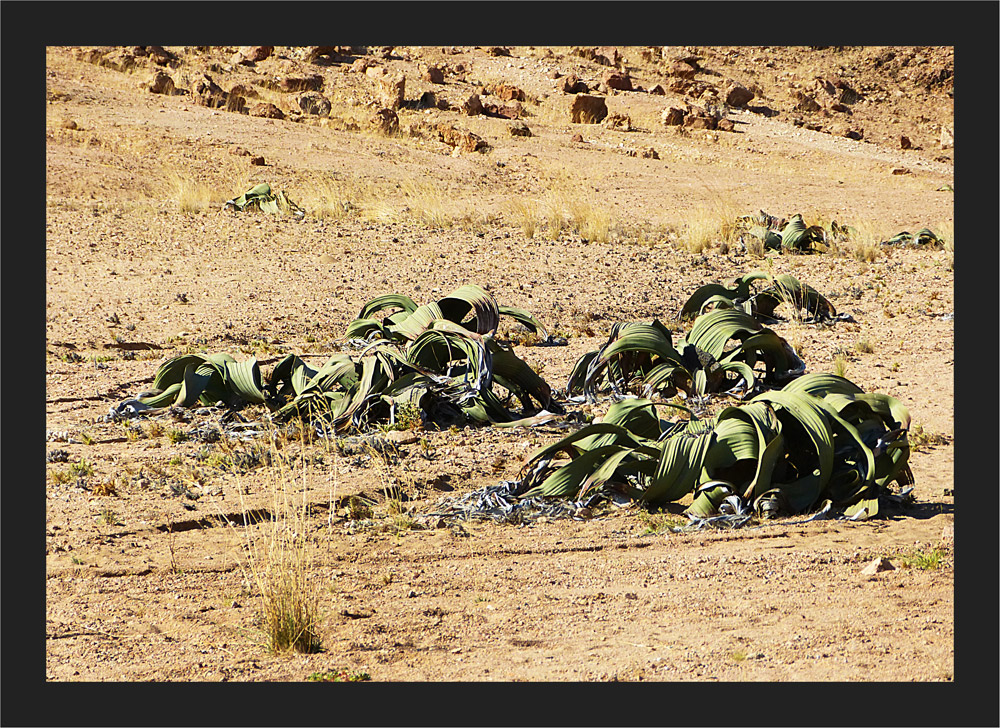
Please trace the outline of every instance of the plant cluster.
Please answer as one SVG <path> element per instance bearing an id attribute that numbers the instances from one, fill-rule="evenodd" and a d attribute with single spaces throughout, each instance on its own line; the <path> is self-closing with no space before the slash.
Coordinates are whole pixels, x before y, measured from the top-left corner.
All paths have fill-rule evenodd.
<path id="1" fill-rule="evenodd" d="M 759 515 L 798 514 L 819 506 L 843 508 L 846 516 L 863 520 L 878 514 L 878 495 L 891 483 L 912 484 L 906 435 L 910 420 L 907 410 L 896 400 L 884 394 L 867 394 L 845 378 L 819 373 L 802 376 L 778 390 L 762 392 L 743 405 L 727 407 L 713 417 L 670 422 L 659 418 L 653 401 L 640 398 L 624 399 L 613 404 L 601 422 L 595 422 L 533 454 L 523 467 L 517 492 L 521 497 L 568 497 L 578 501 L 607 485 L 640 502 L 659 507 L 694 492 L 695 499 L 685 513 L 702 518 L 718 512 L 742 513 L 751 508 Z"/>
<path id="2" fill-rule="evenodd" d="M 508 425 L 543 410 L 559 410 L 546 381 L 496 337 L 500 316 L 508 316 L 544 337 L 544 326 L 526 310 L 498 305 L 493 297 L 478 286 L 463 286 L 441 300 L 420 306 L 407 296 L 391 294 L 376 298 L 363 307 L 357 319 L 347 327 L 346 338 L 363 348 L 358 356 L 336 353 L 320 368 L 314 368 L 292 353 L 277 362 L 265 385 L 256 357 L 240 363 L 228 354 L 191 354 L 169 359 L 156 372 L 152 391 L 137 401 L 144 407 L 212 405 L 220 401 L 235 408 L 248 403 L 268 405 L 279 421 L 297 418 L 313 423 L 322 423 L 339 431 L 353 426 L 361 430 L 383 421 L 394 427 L 401 414 L 410 427 L 416 423 L 415 407 L 423 420 L 447 423 L 467 421 Z M 521 406 L 519 414 L 511 410 L 515 398 Z"/>
<path id="3" fill-rule="evenodd" d="M 570 375 L 566 391 L 571 395 L 582 393 L 588 401 L 596 401 L 596 393 L 609 391 L 619 395 L 631 391 L 650 398 L 654 393 L 664 397 L 674 396 L 679 390 L 690 396 L 743 388 L 745 393 L 753 392 L 759 383 L 754 368 L 759 362 L 765 368 L 761 379 L 770 385 L 802 373 L 805 366 L 788 342 L 740 309 L 710 311 L 699 316 L 691 330 L 674 345 L 670 331 L 661 322 L 615 324 L 605 345 L 601 349 L 581 355 Z"/>

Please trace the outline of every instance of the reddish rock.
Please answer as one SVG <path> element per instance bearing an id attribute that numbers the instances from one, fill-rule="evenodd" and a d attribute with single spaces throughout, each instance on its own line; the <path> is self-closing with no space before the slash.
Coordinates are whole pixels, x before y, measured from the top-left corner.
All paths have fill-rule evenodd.
<path id="1" fill-rule="evenodd" d="M 423 81 L 435 84 L 444 84 L 444 73 L 442 69 L 435 65 L 429 65 L 424 68 L 421 77 Z"/>
<path id="2" fill-rule="evenodd" d="M 633 88 L 629 74 L 616 71 L 607 71 L 602 78 L 602 82 L 609 88 L 624 91 L 631 91 Z"/>
<path id="3" fill-rule="evenodd" d="M 548 78 L 553 80 L 558 79 L 562 77 L 562 73 L 556 69 L 552 69 L 547 75 Z"/>
<path id="4" fill-rule="evenodd" d="M 686 111 L 682 109 L 674 107 L 670 107 L 662 112 L 661 119 L 663 124 L 667 126 L 678 126 L 683 124 L 686 115 Z"/>
<path id="5" fill-rule="evenodd" d="M 229 154 L 237 156 L 250 156 L 250 152 L 241 146 L 237 145 L 232 145 L 229 149 Z"/>
<path id="6" fill-rule="evenodd" d="M 399 121 L 397 113 L 391 109 L 384 108 L 377 111 L 370 120 L 371 124 L 379 131 L 385 134 L 395 133 L 399 128 Z"/>
<path id="7" fill-rule="evenodd" d="M 314 62 L 322 57 L 327 57 L 333 59 L 338 58 L 342 53 L 343 47 L 339 46 L 311 46 L 305 48 L 303 59 L 307 62 Z"/>
<path id="8" fill-rule="evenodd" d="M 511 137 L 531 137 L 532 134 L 528 126 L 522 122 L 518 122 L 507 128 Z"/>
<path id="9" fill-rule="evenodd" d="M 570 115 L 572 123 L 583 123 L 594 124 L 599 123 L 607 116 L 608 112 L 605 99 L 601 97 L 584 94 L 578 94 L 573 99 L 570 105 Z"/>
<path id="10" fill-rule="evenodd" d="M 716 125 L 716 129 L 721 131 L 732 132 L 735 130 L 735 124 L 732 120 L 728 119 L 719 119 Z"/>
<path id="11" fill-rule="evenodd" d="M 850 139 L 859 141 L 863 139 L 863 130 L 859 129 L 848 128 L 843 134 L 843 136 Z"/>
<path id="12" fill-rule="evenodd" d="M 372 67 L 376 64 L 370 57 L 362 57 L 354 61 L 349 68 L 352 72 L 359 73 L 365 73 L 367 69 Z"/>
<path id="13" fill-rule="evenodd" d="M 653 148 L 651 147 L 640 151 L 639 156 L 643 158 L 652 159 L 660 159 L 658 152 Z"/>
<path id="14" fill-rule="evenodd" d="M 953 124 L 942 125 L 939 143 L 941 149 L 950 149 L 954 148 L 954 128 Z"/>
<path id="15" fill-rule="evenodd" d="M 576 133 L 571 136 L 570 141 L 574 143 L 584 143 L 584 139 L 582 135 L 578 133 Z"/>
<path id="16" fill-rule="evenodd" d="M 595 49 L 593 60 L 603 65 L 615 67 L 619 67 L 622 61 L 622 57 L 617 47 L 611 46 L 604 46 Z"/>
<path id="17" fill-rule="evenodd" d="M 522 105 L 518 102 L 514 102 L 511 104 L 483 104 L 483 111 L 490 115 L 508 119 L 520 119 L 524 114 Z"/>
<path id="18" fill-rule="evenodd" d="M 912 148 L 912 144 L 910 139 L 906 135 L 901 135 L 900 140 L 900 148 L 904 150 Z"/>
<path id="19" fill-rule="evenodd" d="M 754 93 L 738 83 L 733 83 L 728 88 L 726 92 L 725 103 L 729 106 L 736 108 L 740 108 L 746 106 L 754 97 Z"/>
<path id="20" fill-rule="evenodd" d="M 281 79 L 278 84 L 281 91 L 288 92 L 315 91 L 322 91 L 324 84 L 324 79 L 322 75 L 318 74 L 308 74 L 300 76 L 288 76 Z"/>
<path id="21" fill-rule="evenodd" d="M 332 108 L 330 100 L 323 95 L 317 92 L 303 92 L 296 100 L 298 107 L 305 113 L 311 115 L 324 116 L 329 116 Z"/>
<path id="22" fill-rule="evenodd" d="M 478 94 L 472 94 L 463 102 L 460 108 L 461 112 L 462 113 L 469 116 L 475 116 L 483 113 L 484 107 Z"/>
<path id="23" fill-rule="evenodd" d="M 285 119 L 286 117 L 280 108 L 271 103 L 258 103 L 249 110 L 249 116 L 275 119 Z"/>
<path id="24" fill-rule="evenodd" d="M 812 112 L 819 111 L 821 107 L 812 96 L 801 91 L 796 90 L 793 94 L 793 97 L 797 100 L 793 108 L 796 110 L 806 112 Z"/>
<path id="25" fill-rule="evenodd" d="M 495 57 L 508 57 L 511 55 L 509 49 L 505 47 L 499 46 L 492 46 L 484 49 L 485 53 L 490 56 Z"/>
<path id="26" fill-rule="evenodd" d="M 375 94 L 381 106 L 386 108 L 399 109 L 403 102 L 405 91 L 405 76 L 401 73 L 392 73 L 382 67 L 371 67 L 364 72 L 375 83 Z"/>
<path id="27" fill-rule="evenodd" d="M 495 96 L 503 101 L 526 101 L 526 95 L 524 91 L 516 86 L 506 83 L 499 83 L 486 86 L 484 90 L 485 92 Z"/>
<path id="28" fill-rule="evenodd" d="M 573 94 L 582 93 L 588 93 L 589 89 L 587 85 L 579 79 L 579 77 L 574 74 L 570 74 L 563 78 L 561 85 L 559 87 L 563 93 Z"/>
<path id="29" fill-rule="evenodd" d="M 225 106 L 229 95 L 219 86 L 215 82 L 208 74 L 202 74 L 200 78 L 195 79 L 191 86 L 190 90 L 196 103 L 213 108 Z"/>
<path id="30" fill-rule="evenodd" d="M 666 91 L 664 87 L 660 84 L 656 84 L 649 89 L 649 93 L 653 95 L 665 95 Z"/>
<path id="31" fill-rule="evenodd" d="M 458 128 L 451 124 L 447 123 L 439 123 L 436 128 L 440 140 L 446 144 L 455 148 L 463 152 L 468 152 L 483 151 L 488 148 L 488 144 L 479 136 L 469 131 Z"/>
<path id="32" fill-rule="evenodd" d="M 155 45 L 153 46 L 145 46 L 146 53 L 151 59 L 155 63 L 159 65 L 176 65 L 180 59 L 174 54 L 161 46 Z"/>
<path id="33" fill-rule="evenodd" d="M 168 74 L 161 70 L 156 70 L 151 76 L 143 85 L 152 93 L 158 94 L 173 95 L 176 91 L 176 87 L 173 78 Z"/>
<path id="34" fill-rule="evenodd" d="M 690 114 L 684 120 L 684 126 L 694 129 L 703 129 L 712 130 L 717 128 L 717 120 L 711 116 L 699 114 Z"/>
<path id="35" fill-rule="evenodd" d="M 607 115 L 602 123 L 608 128 L 628 132 L 633 130 L 630 117 L 625 114 L 615 113 Z"/>
<path id="36" fill-rule="evenodd" d="M 244 46 L 239 48 L 235 56 L 239 58 L 235 62 L 241 63 L 243 62 L 253 64 L 265 60 L 273 54 L 274 46 Z"/>
<path id="37" fill-rule="evenodd" d="M 263 156 L 251 156 L 250 161 L 251 166 L 265 166 L 265 160 Z"/>
<path id="38" fill-rule="evenodd" d="M 668 75 L 683 79 L 694 79 L 697 72 L 697 68 L 689 63 L 684 61 L 674 61 L 667 66 L 666 71 Z"/>

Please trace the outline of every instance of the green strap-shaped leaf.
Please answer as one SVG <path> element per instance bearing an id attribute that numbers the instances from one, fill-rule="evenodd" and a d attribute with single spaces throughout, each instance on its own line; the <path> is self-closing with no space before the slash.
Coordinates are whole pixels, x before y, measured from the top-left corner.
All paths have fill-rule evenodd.
<path id="1" fill-rule="evenodd" d="M 260 369 L 255 356 L 250 359 L 242 362 L 226 362 L 223 373 L 226 384 L 231 393 L 243 401 L 256 404 L 264 403 L 266 398 L 264 394 Z"/>
<path id="2" fill-rule="evenodd" d="M 182 386 L 183 380 L 172 384 L 156 394 L 147 397 L 139 398 L 140 402 L 154 408 L 158 408 L 173 405 Z"/>
<path id="3" fill-rule="evenodd" d="M 715 437 L 715 430 L 696 435 L 677 435 L 666 440 L 663 444 L 659 461 L 655 473 L 641 496 L 643 500 L 656 505 L 677 500 L 694 489 L 698 484 L 706 455 Z"/>
<path id="4" fill-rule="evenodd" d="M 548 335 L 546 330 L 539 320 L 533 315 L 526 310 L 514 307 L 504 306 L 498 306 L 499 314 L 510 317 L 514 319 L 541 337 L 545 339 Z"/>
<path id="5" fill-rule="evenodd" d="M 419 307 L 413 311 L 404 319 L 389 326 L 389 331 L 412 341 L 418 338 L 424 331 L 428 329 L 433 321 L 444 318 L 443 313 L 437 303 L 430 303 Z"/>
<path id="6" fill-rule="evenodd" d="M 395 294 L 387 294 L 375 298 L 369 301 L 361 310 L 357 317 L 359 319 L 373 319 L 375 314 L 388 309 L 398 308 L 410 314 L 418 308 L 417 304 L 409 297 L 405 295 Z"/>
<path id="7" fill-rule="evenodd" d="M 716 359 L 720 359 L 725 351 L 727 342 L 735 338 L 742 340 L 762 331 L 762 327 L 753 317 L 738 309 L 728 309 L 709 312 L 698 317 L 691 330 L 684 338 L 686 342 L 706 352 Z"/>
<path id="8" fill-rule="evenodd" d="M 479 334 L 495 333 L 499 324 L 499 310 L 495 300 L 491 295 L 477 285 L 465 285 L 440 300 L 436 303 L 441 312 L 441 317 L 456 324 L 462 324 L 467 314 L 472 312 L 473 316 L 469 328 Z"/>
<path id="9" fill-rule="evenodd" d="M 554 497 L 567 497 L 576 494 L 589 477 L 593 482 L 600 463 L 610 456 L 620 455 L 612 464 L 616 467 L 622 458 L 628 455 L 628 451 L 617 445 L 612 445 L 584 452 L 553 472 L 539 485 L 523 493 L 522 497 L 533 497 L 537 496 Z M 601 473 L 601 477 L 611 477 L 606 473 Z"/>

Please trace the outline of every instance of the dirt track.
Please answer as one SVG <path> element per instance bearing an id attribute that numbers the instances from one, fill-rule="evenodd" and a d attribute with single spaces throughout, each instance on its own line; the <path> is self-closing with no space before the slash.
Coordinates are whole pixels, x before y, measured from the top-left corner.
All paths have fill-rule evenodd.
<path id="1" fill-rule="evenodd" d="M 593 82 L 608 70 L 565 49 L 517 48 L 497 57 L 481 49 L 398 49 L 375 63 L 406 74 L 408 102 L 431 90 L 453 104 L 500 78 L 523 89 L 530 137 L 510 136 L 511 120 L 432 108 L 400 108 L 398 135 L 370 131 L 372 80 L 346 60 L 310 63 L 284 48 L 252 67 L 231 63 L 232 49 L 175 49 L 177 81 L 208 70 L 222 87 L 297 73 L 319 73 L 333 110 L 326 117 L 278 120 L 252 117 L 141 89 L 150 63 L 126 73 L 83 60 L 68 47 L 47 55 L 46 428 L 54 436 L 45 448 L 66 450 L 67 462 L 46 465 L 46 670 L 49 681 L 297 681 L 326 670 L 365 672 L 375 681 L 951 681 L 954 673 L 954 519 L 953 250 L 878 249 L 873 260 L 833 254 L 755 258 L 734 249 L 691 253 L 683 244 L 687 224 L 722 207 L 746 214 L 759 210 L 872 227 L 885 237 L 926 227 L 953 234 L 952 150 L 939 144 L 954 107 L 945 87 L 926 91 L 909 77 L 872 66 L 885 50 L 699 49 L 702 81 L 756 83 L 775 116 L 732 109 L 735 132 L 662 126 L 659 112 L 684 100 L 676 93 L 609 92 L 608 111 L 628 116 L 636 130 L 572 123 L 552 69 Z M 439 499 L 514 477 L 531 451 L 565 434 L 553 428 L 422 432 L 428 446 L 406 444 L 389 470 L 375 460 L 318 452 L 305 479 L 312 582 L 320 595 L 322 653 L 273 656 L 262 646 L 255 590 L 238 564 L 239 544 L 261 535 L 253 528 L 219 526 L 216 518 L 271 504 L 270 471 L 265 467 L 234 475 L 202 467 L 198 442 L 171 442 L 170 431 L 191 431 L 199 422 L 173 422 L 132 442 L 118 424 L 94 422 L 115 403 L 145 388 L 162 359 L 202 348 L 273 363 L 290 351 L 321 365 L 364 303 L 382 293 L 406 293 L 422 304 L 469 282 L 486 286 L 501 304 L 527 308 L 569 341 L 566 347 L 517 346 L 517 353 L 559 388 L 579 355 L 601 345 L 616 320 L 671 320 L 694 288 L 760 268 L 792 274 L 821 292 L 856 321 L 822 328 L 787 322 L 776 327 L 814 371 L 831 371 L 840 352 L 852 382 L 901 399 L 928 440 L 912 453 L 916 504 L 907 512 L 868 522 L 777 523 L 741 532 L 680 534 L 655 530 L 677 516 L 626 509 L 586 522 L 554 521 L 522 527 L 484 523 L 401 529 L 383 489 L 389 480 L 402 486 L 410 516 L 432 510 Z M 815 75 L 845 73 L 872 100 L 854 105 L 849 124 L 865 129 L 863 142 L 828 133 L 842 117 L 794 111 L 784 72 L 806 87 Z M 261 180 L 286 191 L 308 210 L 303 222 L 219 212 L 220 203 Z M 562 206 L 610 232 L 526 235 L 523 201 L 536 201 L 539 213 Z M 442 120 L 481 135 L 492 148 L 456 156 L 431 131 Z M 662 78 L 662 61 L 622 48 L 632 79 L 648 89 Z M 953 62 L 943 49 L 915 50 L 912 68 L 947 70 Z M 372 522 L 365 528 L 342 514 L 353 494 L 372 500 Z M 939 569 L 902 568 L 906 557 L 936 551 L 943 557 Z M 444 85 L 420 81 L 426 63 L 449 64 Z M 860 571 L 878 555 L 902 567 L 867 577 Z M 81 481 L 53 477 L 84 459 L 94 467 Z M 905 111 L 918 93 L 932 99 L 919 119 Z M 261 168 L 230 152 L 236 144 L 266 159 Z M 293 96 L 264 90 L 263 96 L 288 104 Z"/>

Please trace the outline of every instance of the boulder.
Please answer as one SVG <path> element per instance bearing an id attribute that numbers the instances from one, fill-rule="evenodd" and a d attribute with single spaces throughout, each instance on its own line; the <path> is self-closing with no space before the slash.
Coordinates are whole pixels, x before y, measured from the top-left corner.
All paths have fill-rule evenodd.
<path id="1" fill-rule="evenodd" d="M 728 119 L 721 119 L 717 121 L 716 128 L 720 131 L 733 132 L 735 129 L 735 124 L 732 120 Z"/>
<path id="2" fill-rule="evenodd" d="M 307 114 L 326 117 L 330 114 L 332 107 L 330 100 L 323 95 L 317 92 L 304 92 L 298 96 L 296 100 L 297 104 L 302 111 Z"/>
<path id="3" fill-rule="evenodd" d="M 485 53 L 490 56 L 495 57 L 507 57 L 511 56 L 510 51 L 507 47 L 499 46 L 492 46 L 484 49 Z"/>
<path id="4" fill-rule="evenodd" d="M 725 103 L 730 107 L 739 108 L 745 107 L 754 97 L 754 93 L 738 83 L 732 83 L 726 91 Z"/>
<path id="5" fill-rule="evenodd" d="M 258 103 L 249 109 L 249 116 L 274 119 L 283 119 L 287 118 L 280 108 L 271 103 Z"/>
<path id="6" fill-rule="evenodd" d="M 715 129 L 718 125 L 718 123 L 714 117 L 700 114 L 690 114 L 684 118 L 684 126 L 694 129 Z"/>
<path id="7" fill-rule="evenodd" d="M 234 84 L 229 91 L 229 96 L 240 96 L 246 98 L 255 98 L 259 96 L 257 89 L 248 84 Z"/>
<path id="8" fill-rule="evenodd" d="M 649 93 L 653 95 L 666 95 L 666 90 L 661 84 L 657 83 L 649 89 Z"/>
<path id="9" fill-rule="evenodd" d="M 900 149 L 906 150 L 912 148 L 912 143 L 910 139 L 904 135 L 900 135 Z"/>
<path id="10" fill-rule="evenodd" d="M 608 71 L 602 77 L 602 82 L 609 88 L 624 91 L 629 91 L 634 90 L 628 72 Z"/>
<path id="11" fill-rule="evenodd" d="M 570 114 L 572 123 L 581 123 L 594 124 L 599 123 L 607 116 L 608 111 L 605 99 L 602 97 L 585 94 L 578 94 L 573 99 L 570 105 Z"/>
<path id="12" fill-rule="evenodd" d="M 265 166 L 266 162 L 264 156 L 250 156 L 249 162 L 251 166 Z"/>
<path id="13" fill-rule="evenodd" d="M 614 67 L 619 67 L 623 59 L 617 47 L 613 46 L 603 46 L 595 49 L 593 60 L 598 63 Z"/>
<path id="14" fill-rule="evenodd" d="M 224 107 L 226 111 L 237 113 L 246 113 L 247 100 L 243 96 L 227 94 Z"/>
<path id="15" fill-rule="evenodd" d="M 363 57 L 355 60 L 349 68 L 351 72 L 358 73 L 365 73 L 367 69 L 372 67 L 376 64 L 370 57 Z"/>

